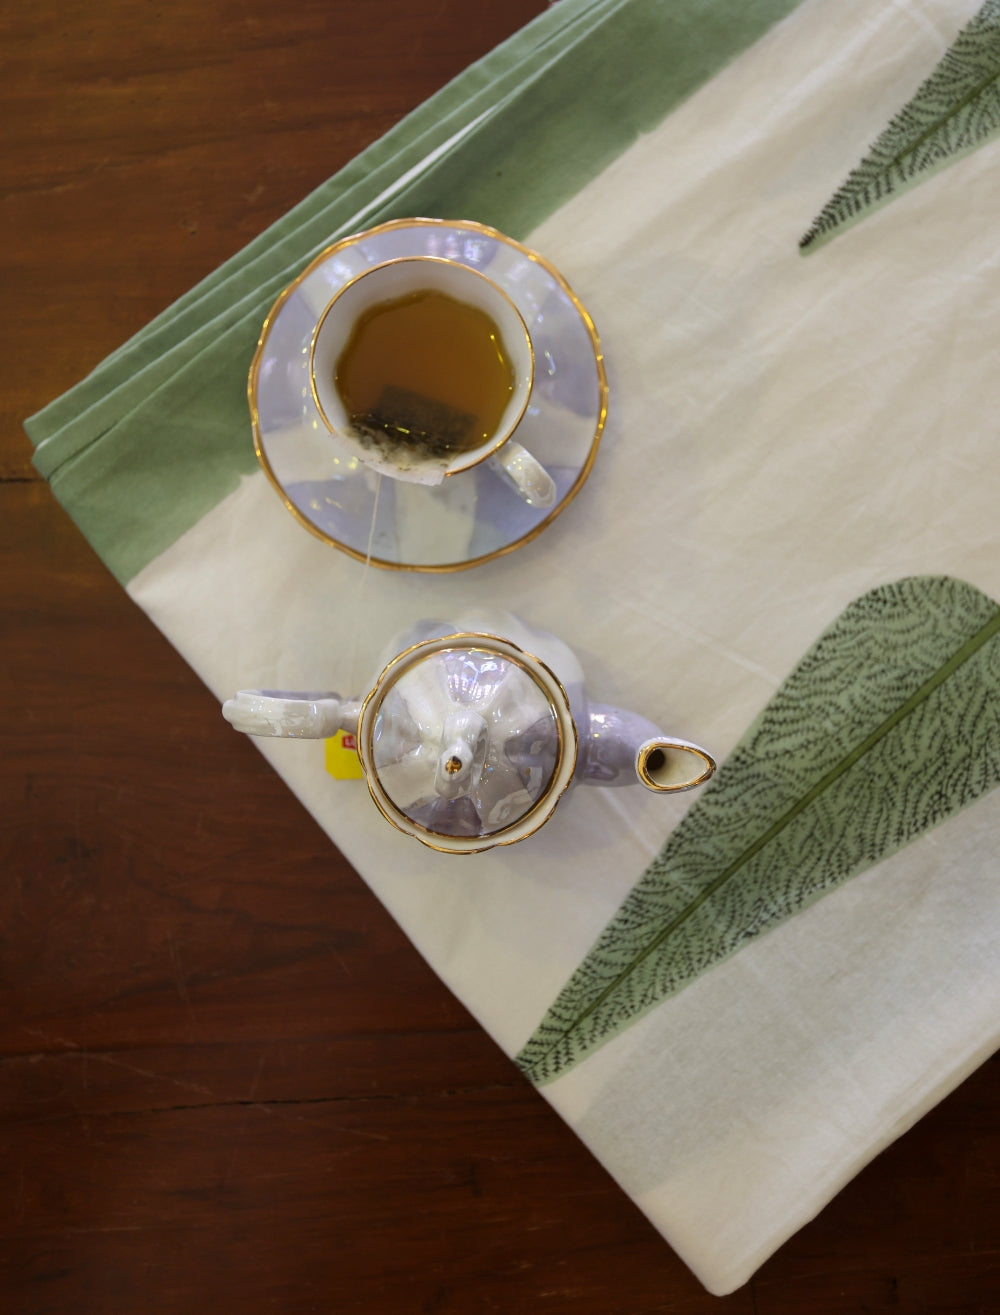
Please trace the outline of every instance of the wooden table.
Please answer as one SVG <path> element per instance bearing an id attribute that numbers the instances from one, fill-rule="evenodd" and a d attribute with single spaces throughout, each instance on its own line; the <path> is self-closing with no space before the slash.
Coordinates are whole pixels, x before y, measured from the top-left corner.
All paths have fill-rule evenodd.
<path id="1" fill-rule="evenodd" d="M 655 1312 L 995 1312 L 1000 1310 L 1000 1060 L 986 1065 L 859 1176 L 737 1294 L 711 1298 L 605 1172 L 451 996 L 254 748 L 224 725 L 212 696 L 106 571 L 34 470 L 21 423 L 455 74 L 545 8 L 541 0 L 393 0 L 187 1 L 154 7 L 127 0 L 8 0 L 0 12 L 4 67 L 3 358 L 0 571 L 3 681 L 0 1104 L 0 1311 L 54 1313 L 552 1312 L 638 1315 Z"/>

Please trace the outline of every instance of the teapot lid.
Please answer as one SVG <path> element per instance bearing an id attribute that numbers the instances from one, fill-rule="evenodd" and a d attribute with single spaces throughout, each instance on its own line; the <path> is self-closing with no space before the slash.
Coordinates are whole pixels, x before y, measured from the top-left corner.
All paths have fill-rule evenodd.
<path id="1" fill-rule="evenodd" d="M 453 851 L 475 851 L 522 838 L 544 823 L 571 779 L 576 761 L 576 732 L 565 691 L 548 667 L 510 642 L 490 635 L 464 634 L 424 641 L 392 660 L 361 709 L 358 746 L 374 800 L 389 821 L 433 847 Z"/>

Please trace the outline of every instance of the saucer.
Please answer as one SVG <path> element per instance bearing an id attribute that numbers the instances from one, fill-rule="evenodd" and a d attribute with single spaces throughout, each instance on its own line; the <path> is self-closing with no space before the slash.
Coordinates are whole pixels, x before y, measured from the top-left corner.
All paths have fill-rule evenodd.
<path id="1" fill-rule="evenodd" d="M 559 272 L 546 260 L 519 243 L 477 222 L 424 219 L 394 220 L 337 242 L 322 252 L 278 298 L 265 320 L 250 371 L 248 389 L 256 452 L 262 468 L 292 514 L 317 537 L 356 558 L 385 568 L 435 572 L 453 571 L 480 564 L 531 541 L 553 521 L 583 486 L 595 459 L 606 416 L 607 384 L 599 340 L 592 320 Z M 532 336 L 537 366 L 530 399 L 515 436 L 548 470 L 558 489 L 555 505 L 544 509 L 529 507 L 488 462 L 453 475 L 433 487 L 380 476 L 355 458 L 343 455 L 322 422 L 309 383 L 309 348 L 315 325 L 331 298 L 362 271 L 391 259 L 419 255 L 445 257 L 489 274 L 516 305 Z"/>

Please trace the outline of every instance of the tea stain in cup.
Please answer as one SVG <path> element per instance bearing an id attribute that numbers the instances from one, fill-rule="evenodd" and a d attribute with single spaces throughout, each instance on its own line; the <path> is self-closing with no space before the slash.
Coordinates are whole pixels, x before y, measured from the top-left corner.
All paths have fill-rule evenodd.
<path id="1" fill-rule="evenodd" d="M 447 465 L 457 456 L 483 446 L 495 434 L 515 388 L 515 373 L 495 321 L 485 312 L 434 289 L 423 289 L 374 305 L 360 315 L 335 365 L 334 382 L 357 435 L 399 466 L 435 464 Z"/>

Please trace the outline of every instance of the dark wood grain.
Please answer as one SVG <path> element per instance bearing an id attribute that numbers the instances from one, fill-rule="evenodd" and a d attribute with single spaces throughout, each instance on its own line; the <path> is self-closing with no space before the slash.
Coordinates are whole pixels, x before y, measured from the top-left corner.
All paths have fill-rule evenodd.
<path id="1" fill-rule="evenodd" d="M 992 1060 L 869 1167 L 730 1299 L 709 1297 L 631 1203 L 434 976 L 375 899 L 249 743 L 227 730 L 209 693 L 108 574 L 35 473 L 21 423 L 461 69 L 544 8 L 542 0 L 263 4 L 260 0 L 182 0 L 165 7 L 118 0 L 9 0 L 0 10 L 3 125 L 0 567 L 3 706 L 0 763 L 0 1310 L 23 1315 L 86 1313 L 522 1312 L 664 1313 L 989 1312 L 1000 1310 L 1000 1063 Z"/>

